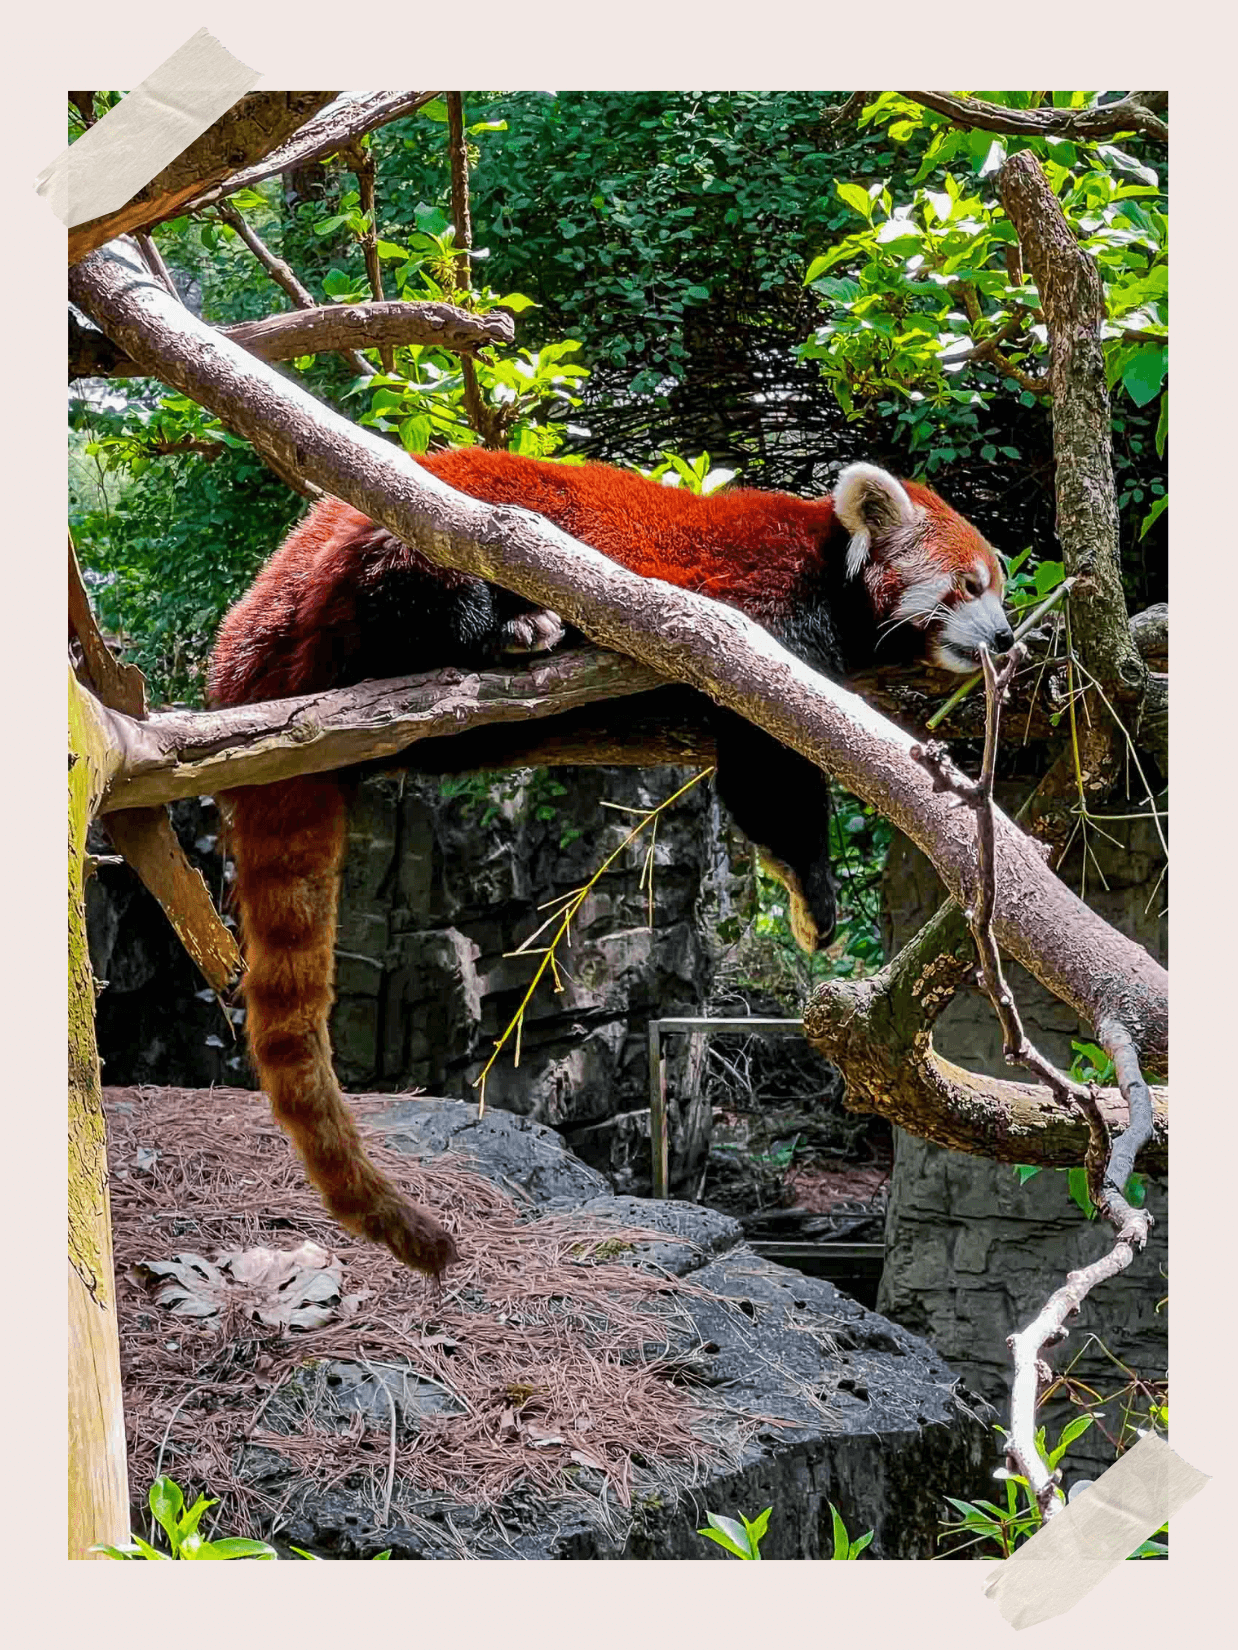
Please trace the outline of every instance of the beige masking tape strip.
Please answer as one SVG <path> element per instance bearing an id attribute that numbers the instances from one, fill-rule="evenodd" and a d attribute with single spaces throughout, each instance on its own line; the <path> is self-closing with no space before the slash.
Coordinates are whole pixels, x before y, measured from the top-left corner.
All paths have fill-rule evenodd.
<path id="1" fill-rule="evenodd" d="M 120 209 L 253 87 L 261 76 L 232 55 L 203 27 L 41 173 L 35 187 L 68 229 Z"/>
<path id="2" fill-rule="evenodd" d="M 1008 1560 L 984 1589 L 1008 1622 L 1018 1630 L 1067 1612 L 1205 1485 L 1209 1477 L 1183 1461 L 1161 1437 L 1147 1433 L 1093 1484 L 1077 1495 Z"/>

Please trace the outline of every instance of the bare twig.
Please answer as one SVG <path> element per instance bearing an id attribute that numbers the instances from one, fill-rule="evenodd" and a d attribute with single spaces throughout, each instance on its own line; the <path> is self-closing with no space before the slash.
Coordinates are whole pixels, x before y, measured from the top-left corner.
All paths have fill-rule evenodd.
<path id="1" fill-rule="evenodd" d="M 340 152 L 369 131 L 412 113 L 439 94 L 435 92 L 378 92 L 355 95 L 349 94 L 337 98 L 300 127 L 293 136 L 259 162 L 224 178 L 221 182 L 195 196 L 181 211 L 194 212 L 278 173 L 292 171 L 319 157 Z"/>
<path id="2" fill-rule="evenodd" d="M 852 93 L 843 103 L 824 111 L 822 118 L 829 126 L 837 126 L 854 119 L 862 110 L 873 94 L 866 91 L 858 91 Z"/>
<path id="3" fill-rule="evenodd" d="M 455 262 L 454 273 L 456 290 L 468 291 L 471 286 L 470 254 L 472 243 L 467 144 L 464 128 L 462 92 L 446 93 L 448 116 L 448 141 L 451 181 L 453 222 L 455 231 L 454 244 L 461 255 Z M 474 363 L 464 359 L 462 366 L 465 406 L 470 425 L 488 447 L 495 448 L 504 446 L 502 417 L 492 415 L 484 404 Z"/>
<path id="4" fill-rule="evenodd" d="M 217 214 L 224 223 L 231 227 L 256 258 L 271 278 L 302 312 L 318 308 L 312 293 L 302 284 L 286 261 L 276 255 L 255 232 L 238 209 L 229 201 L 221 201 L 215 208 Z M 373 376 L 373 369 L 363 356 L 351 349 L 340 351 L 360 376 Z"/>
<path id="5" fill-rule="evenodd" d="M 913 746 L 912 755 L 930 773 L 935 790 L 950 792 L 977 815 L 978 886 L 966 914 L 980 962 L 978 981 L 990 999 L 1002 1027 L 1006 1063 L 1021 1063 L 1042 1079 L 1055 1095 L 1078 1106 L 1088 1122 L 1089 1144 L 1085 1165 L 1093 1203 L 1118 1234 L 1111 1253 L 1090 1267 L 1072 1273 L 1029 1328 L 1008 1338 L 1015 1366 L 1008 1454 L 1029 1485 L 1044 1520 L 1058 1511 L 1057 1474 L 1050 1471 L 1035 1445 L 1036 1402 L 1040 1388 L 1051 1375 L 1042 1353 L 1065 1336 L 1065 1319 L 1078 1313 L 1082 1301 L 1093 1286 L 1125 1269 L 1146 1242 L 1152 1217 L 1127 1203 L 1124 1194 L 1140 1146 L 1152 1137 L 1152 1104 L 1129 1029 L 1115 1017 L 1097 1028 L 1114 1060 L 1123 1059 L 1118 1085 L 1128 1104 L 1129 1125 L 1112 1148 L 1094 1087 L 1086 1088 L 1059 1071 L 1028 1039 L 1003 970 L 993 928 L 997 886 L 992 796 L 1002 697 L 1025 651 L 1017 643 L 999 669 L 985 648 L 980 651 L 988 704 L 985 749 L 979 780 L 970 780 L 955 768 L 943 745 Z"/>
<path id="6" fill-rule="evenodd" d="M 360 238 L 372 299 L 380 304 L 385 298 L 378 244 L 376 205 L 376 163 L 371 149 L 358 139 L 349 148 L 344 158 L 357 177 L 361 211 L 367 220 L 367 227 Z M 379 346 L 380 361 L 384 372 L 391 374 L 394 370 L 393 345 L 384 343 Z"/>
<path id="7" fill-rule="evenodd" d="M 433 301 L 314 305 L 310 306 L 220 328 L 217 335 L 229 339 L 260 359 L 275 362 L 311 354 L 338 351 L 349 357 L 354 349 L 417 343 L 467 354 L 493 343 L 510 343 L 514 337 L 514 321 L 509 312 L 498 310 L 479 315 L 447 303 Z M 70 310 L 69 380 L 84 376 L 142 376 L 144 371 L 123 351 L 99 339 L 94 330 L 83 327 Z M 373 369 L 357 355 L 363 374 L 372 375 Z"/>
<path id="8" fill-rule="evenodd" d="M 163 285 L 170 295 L 179 299 L 180 296 L 170 272 L 149 231 L 136 231 L 134 237 L 146 263 L 151 272 Z"/>

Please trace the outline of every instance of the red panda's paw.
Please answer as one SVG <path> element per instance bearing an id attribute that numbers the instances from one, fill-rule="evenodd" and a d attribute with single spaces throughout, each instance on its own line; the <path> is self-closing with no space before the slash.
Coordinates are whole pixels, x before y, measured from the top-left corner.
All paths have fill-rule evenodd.
<path id="1" fill-rule="evenodd" d="M 347 1222 L 351 1229 L 369 1240 L 383 1245 L 406 1266 L 439 1279 L 447 1268 L 461 1257 L 454 1238 L 426 1209 L 398 1195 L 391 1195 L 376 1202 L 371 1209 Z"/>
<path id="2" fill-rule="evenodd" d="M 519 615 L 507 621 L 502 628 L 502 651 L 506 654 L 535 654 L 550 651 L 563 640 L 565 627 L 559 615 L 550 610 L 538 610 Z"/>

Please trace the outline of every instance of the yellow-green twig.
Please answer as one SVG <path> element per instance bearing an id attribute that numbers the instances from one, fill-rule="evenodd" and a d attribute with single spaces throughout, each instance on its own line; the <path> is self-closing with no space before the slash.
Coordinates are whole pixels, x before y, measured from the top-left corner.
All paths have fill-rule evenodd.
<path id="1" fill-rule="evenodd" d="M 594 886 L 631 843 L 652 823 L 656 832 L 656 823 L 661 814 L 695 786 L 714 772 L 712 767 L 701 771 L 656 807 L 646 812 L 583 886 L 540 907 L 554 906 L 551 916 L 510 955 L 541 953 L 541 960 L 514 1016 L 494 1046 L 494 1051 L 473 1085 L 479 1089 L 479 1116 L 484 1114 L 486 1077 L 514 1031 L 516 1038 L 513 1063 L 518 1067 L 524 1015 L 535 990 L 546 970 L 550 968 L 557 992 L 563 990 L 559 971 L 570 977 L 555 956 L 561 940 L 570 943 L 570 924 Z M 653 844 L 652 840 L 642 870 L 640 886 L 643 891 L 648 878 L 650 927 L 653 921 Z M 531 942 L 558 920 L 558 926 L 548 946 L 529 952 Z"/>

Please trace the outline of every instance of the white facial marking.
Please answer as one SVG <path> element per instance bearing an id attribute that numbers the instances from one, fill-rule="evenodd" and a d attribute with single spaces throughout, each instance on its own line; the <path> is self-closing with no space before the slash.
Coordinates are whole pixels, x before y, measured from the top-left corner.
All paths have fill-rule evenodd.
<path id="1" fill-rule="evenodd" d="M 979 646 L 992 648 L 996 637 L 1008 631 L 1008 623 L 999 597 L 989 589 L 984 595 L 961 603 L 952 609 L 942 628 L 940 639 L 933 651 L 938 663 L 947 668 L 958 671 L 971 671 L 977 667 Z"/>
<path id="2" fill-rule="evenodd" d="M 891 617 L 899 620 L 908 619 L 912 620 L 928 618 L 951 588 L 953 581 L 949 574 L 932 578 L 924 579 L 910 585 L 904 592 Z"/>
<path id="3" fill-rule="evenodd" d="M 868 557 L 870 542 L 868 531 L 862 530 L 855 533 L 850 541 L 846 557 L 846 576 L 852 579 L 860 573 Z"/>
<path id="4" fill-rule="evenodd" d="M 974 564 L 974 571 L 983 591 L 988 591 L 991 581 L 991 576 L 989 567 L 986 562 L 978 557 Z"/>

